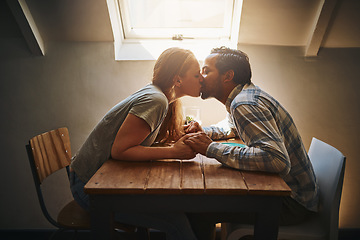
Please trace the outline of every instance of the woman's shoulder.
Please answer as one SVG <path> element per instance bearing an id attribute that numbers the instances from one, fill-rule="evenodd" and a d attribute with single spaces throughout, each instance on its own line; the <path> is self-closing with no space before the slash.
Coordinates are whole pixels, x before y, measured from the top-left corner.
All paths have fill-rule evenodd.
<path id="1" fill-rule="evenodd" d="M 142 90 L 140 94 L 143 98 L 151 99 L 151 100 L 159 102 L 166 104 L 168 104 L 168 101 L 166 96 L 165 95 L 159 88 L 152 84 L 148 84 L 150 85 L 145 86 Z"/>
<path id="2" fill-rule="evenodd" d="M 168 107 L 168 101 L 164 93 L 160 90 L 153 86 L 149 85 L 141 89 L 133 95 L 133 99 L 130 105 L 130 113 L 131 113 L 137 116 L 163 116 L 163 114 L 166 114 Z"/>
<path id="3" fill-rule="evenodd" d="M 141 89 L 145 92 L 149 92 L 161 94 L 165 96 L 165 95 L 160 88 L 152 84 L 149 84 L 147 85 Z"/>

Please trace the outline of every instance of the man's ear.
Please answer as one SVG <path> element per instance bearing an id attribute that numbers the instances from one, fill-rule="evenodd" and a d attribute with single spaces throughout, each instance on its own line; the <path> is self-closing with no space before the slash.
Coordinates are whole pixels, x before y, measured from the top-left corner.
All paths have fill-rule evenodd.
<path id="1" fill-rule="evenodd" d="M 233 80 L 234 76 L 234 71 L 232 69 L 228 70 L 227 72 L 225 72 L 223 76 L 224 76 L 224 82 L 228 82 Z"/>

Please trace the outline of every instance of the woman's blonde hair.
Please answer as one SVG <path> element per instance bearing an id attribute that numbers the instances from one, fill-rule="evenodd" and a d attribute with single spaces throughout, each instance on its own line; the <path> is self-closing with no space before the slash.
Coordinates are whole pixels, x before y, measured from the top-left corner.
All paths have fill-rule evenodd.
<path id="1" fill-rule="evenodd" d="M 195 55 L 189 50 L 174 47 L 166 50 L 160 55 L 156 62 L 154 67 L 152 83 L 157 86 L 166 94 L 172 98 L 175 93 L 175 76 L 184 76 L 192 64 L 197 61 Z M 176 141 L 184 134 L 183 127 L 184 121 L 182 111 L 182 106 L 181 101 L 178 99 L 170 103 L 166 117 L 163 122 L 156 140 L 158 142 L 169 142 Z"/>

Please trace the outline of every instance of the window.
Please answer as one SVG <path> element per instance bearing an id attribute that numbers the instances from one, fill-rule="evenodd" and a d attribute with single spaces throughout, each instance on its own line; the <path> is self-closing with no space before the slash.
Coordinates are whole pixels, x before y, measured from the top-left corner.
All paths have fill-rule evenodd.
<path id="1" fill-rule="evenodd" d="M 192 50 L 199 59 L 203 59 L 210 51 L 214 47 L 218 47 L 223 45 L 236 48 L 238 37 L 242 4 L 242 0 L 107 0 L 108 8 L 115 41 L 115 60 L 156 60 L 160 53 L 167 48 L 176 46 L 186 48 Z"/>
<path id="2" fill-rule="evenodd" d="M 125 39 L 171 39 L 175 40 L 192 39 L 229 39 L 233 12 L 233 0 L 119 0 L 119 4 L 122 21 L 122 25 Z"/>

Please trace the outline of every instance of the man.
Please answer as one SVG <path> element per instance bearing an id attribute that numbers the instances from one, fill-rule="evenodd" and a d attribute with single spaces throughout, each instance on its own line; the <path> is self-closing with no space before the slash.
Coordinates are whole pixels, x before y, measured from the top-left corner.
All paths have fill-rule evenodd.
<path id="1" fill-rule="evenodd" d="M 210 55 L 206 58 L 202 71 L 203 76 L 201 92 L 203 99 L 213 97 L 225 105 L 232 126 L 229 130 L 214 126 L 203 128 L 197 123 L 193 122 L 186 127 L 185 131 L 191 134 L 185 142 L 193 148 L 193 150 L 209 157 L 214 158 L 226 166 L 242 170 L 271 172 L 277 173 L 282 177 L 292 190 L 291 196 L 283 198 L 283 207 L 280 217 L 280 225 L 294 224 L 305 220 L 308 216 L 317 211 L 318 203 L 318 188 L 312 165 L 304 147 L 300 136 L 289 113 L 272 97 L 251 82 L 251 71 L 248 56 L 241 51 L 222 47 L 212 50 Z M 190 219 L 193 229 L 199 240 L 213 238 L 215 222 L 227 222 L 254 223 L 255 217 L 251 214 L 237 215 L 225 214 L 188 214 Z M 229 146 L 211 141 L 238 135 L 246 145 L 246 147 Z"/>

